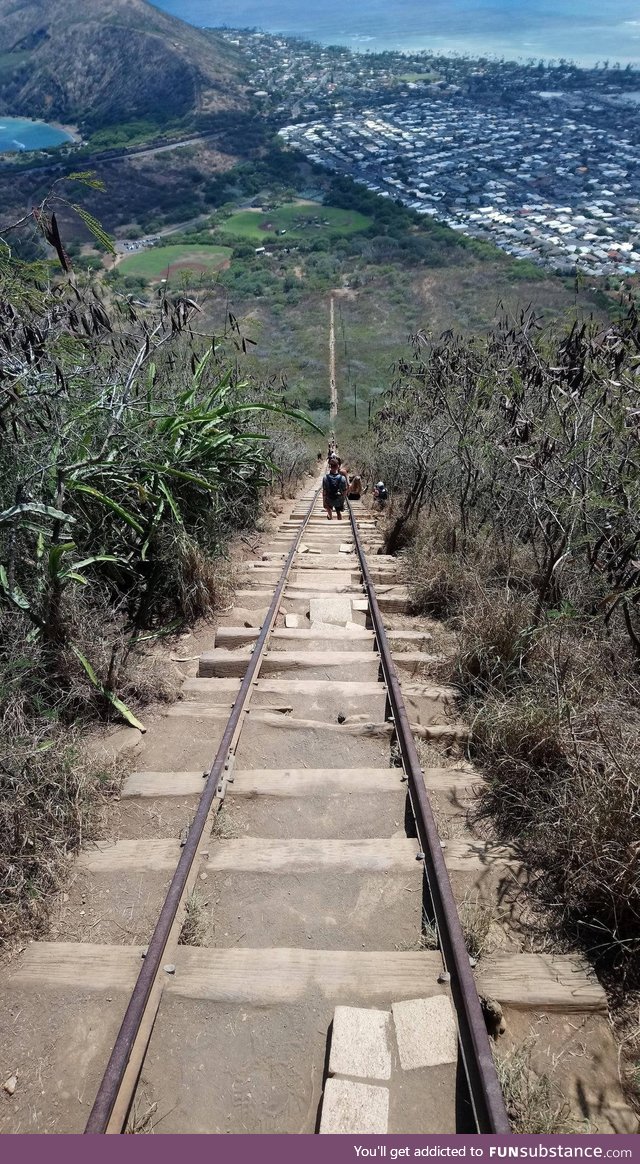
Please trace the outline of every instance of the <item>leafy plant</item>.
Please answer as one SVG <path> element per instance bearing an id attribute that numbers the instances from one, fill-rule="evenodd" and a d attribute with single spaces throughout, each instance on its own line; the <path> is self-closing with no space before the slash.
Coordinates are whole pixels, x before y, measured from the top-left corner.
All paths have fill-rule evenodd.
<path id="1" fill-rule="evenodd" d="M 247 506 L 277 471 L 270 425 L 311 423 L 297 409 L 285 409 L 278 397 L 239 379 L 224 340 L 195 333 L 199 304 L 184 295 L 162 295 L 151 309 L 127 299 L 107 302 L 100 287 L 62 280 L 50 284 L 49 273 L 39 265 L 24 266 L 6 257 L 0 259 L 0 426 L 3 438 L 0 454 L 0 601 L 15 613 L 17 634 L 27 619 L 29 643 L 37 645 L 43 673 L 64 692 L 72 657 L 99 697 L 131 723 L 139 723 L 118 695 L 118 665 L 146 629 L 156 630 L 210 610 L 216 589 L 206 557 L 220 555 L 232 530 L 250 518 Z M 117 611 L 125 648 L 113 646 L 106 673 L 100 674 L 97 661 L 74 631 L 79 589 Z M 236 320 L 229 319 L 230 346 L 243 343 Z M 188 597 L 177 573 L 182 561 L 191 578 Z M 199 568 L 203 586 L 192 576 Z"/>

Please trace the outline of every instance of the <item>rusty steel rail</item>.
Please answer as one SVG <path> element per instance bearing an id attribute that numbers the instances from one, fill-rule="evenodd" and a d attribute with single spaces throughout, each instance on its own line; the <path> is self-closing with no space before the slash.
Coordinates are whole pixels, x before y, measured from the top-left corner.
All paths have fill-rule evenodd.
<path id="1" fill-rule="evenodd" d="M 196 858 L 208 817 L 216 796 L 222 791 L 221 784 L 230 751 L 232 747 L 276 617 L 294 558 L 319 494 L 317 490 L 302 521 L 285 563 L 270 606 L 259 635 L 215 757 L 211 765 L 203 792 L 152 936 L 86 1125 L 84 1134 L 97 1135 L 105 1134 L 121 1088 L 136 1039 L 141 1028 L 151 993 L 159 973 L 166 946 L 179 911 L 192 866 Z"/>
<path id="2" fill-rule="evenodd" d="M 396 733 L 410 792 L 410 796 L 424 858 L 424 865 L 437 925 L 440 948 L 445 968 L 450 977 L 450 986 L 457 1016 L 460 1047 L 478 1132 L 482 1134 L 511 1134 L 511 1129 L 495 1067 L 483 1014 L 433 813 L 383 621 L 352 506 L 349 505 L 350 520 L 361 569 Z"/>

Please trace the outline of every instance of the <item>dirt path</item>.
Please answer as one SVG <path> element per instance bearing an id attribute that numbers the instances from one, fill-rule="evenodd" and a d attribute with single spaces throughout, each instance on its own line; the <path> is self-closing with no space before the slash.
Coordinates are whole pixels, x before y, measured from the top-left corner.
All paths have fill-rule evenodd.
<path id="1" fill-rule="evenodd" d="M 335 426 L 337 418 L 338 406 L 336 375 L 335 338 L 335 306 L 334 297 L 332 293 L 330 300 L 329 354 L 330 396 L 330 430 L 335 433 Z"/>

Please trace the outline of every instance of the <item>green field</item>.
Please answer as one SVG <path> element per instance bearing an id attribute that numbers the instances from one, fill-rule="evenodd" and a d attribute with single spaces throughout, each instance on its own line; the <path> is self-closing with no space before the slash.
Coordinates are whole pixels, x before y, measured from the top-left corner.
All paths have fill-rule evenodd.
<path id="1" fill-rule="evenodd" d="M 141 277 L 151 281 L 183 274 L 186 270 L 198 275 L 207 275 L 214 274 L 228 265 L 232 254 L 232 248 L 216 246 L 175 244 L 163 247 L 156 247 L 128 256 L 120 262 L 118 269 L 123 275 Z"/>
<path id="2" fill-rule="evenodd" d="M 296 240 L 310 239 L 324 234 L 328 236 L 347 235 L 366 230 L 373 224 L 371 219 L 356 211 L 324 206 L 317 203 L 288 204 L 272 210 L 245 210 L 235 213 L 219 224 L 218 229 L 221 233 L 238 238 L 243 238 L 260 243 L 286 232 L 286 235 Z"/>
<path id="3" fill-rule="evenodd" d="M 512 281 L 512 263 L 498 253 L 495 261 L 481 261 L 469 253 L 463 267 L 405 268 L 363 263 L 363 277 L 352 289 L 335 292 L 336 369 L 339 404 L 338 433 L 348 447 L 367 427 L 369 411 L 398 375 L 398 363 L 411 352 L 409 338 L 423 328 L 436 337 L 449 328 L 466 335 L 483 334 L 504 315 L 515 320 L 528 303 L 536 304 L 540 324 L 575 318 L 575 292 L 554 275 Z M 260 383 L 275 375 L 284 382 L 287 402 L 309 410 L 318 424 L 328 427 L 329 386 L 328 353 L 330 290 L 310 289 L 309 258 L 295 254 L 290 261 L 301 264 L 296 302 L 277 302 L 277 293 L 230 294 L 223 285 L 215 292 L 220 315 L 230 307 L 241 322 L 241 331 L 255 342 L 242 363 Z M 587 289 L 578 300 L 581 312 L 607 322 L 607 317 Z M 339 287 L 342 272 L 335 277 L 333 287 Z M 356 284 L 354 273 L 348 269 L 349 282 Z M 350 268 L 354 260 L 347 258 L 343 263 Z"/>

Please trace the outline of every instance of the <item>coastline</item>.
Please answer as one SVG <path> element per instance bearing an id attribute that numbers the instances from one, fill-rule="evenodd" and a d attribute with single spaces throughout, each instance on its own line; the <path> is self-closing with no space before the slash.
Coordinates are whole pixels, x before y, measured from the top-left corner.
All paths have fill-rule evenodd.
<path id="1" fill-rule="evenodd" d="M 195 25 L 218 33 L 223 29 L 262 31 L 272 36 L 293 37 L 326 46 L 335 45 L 363 55 L 390 51 L 414 54 L 420 52 L 446 56 L 487 57 L 524 62 L 533 59 L 547 62 L 567 60 L 583 68 L 592 68 L 598 62 L 640 65 L 640 23 L 635 0 L 610 0 L 605 17 L 600 0 L 559 0 L 551 12 L 544 0 L 535 0 L 529 7 L 512 9 L 512 0 L 432 0 L 428 6 L 421 0 L 365 0 L 356 11 L 346 12 L 339 0 L 327 0 L 321 8 L 310 12 L 290 0 L 218 0 L 213 28 L 210 0 L 152 0 L 155 7 Z"/>
<path id="2" fill-rule="evenodd" d="M 53 128 L 65 133 L 69 135 L 73 144 L 79 144 L 82 140 L 82 136 L 77 126 L 73 126 L 58 122 L 59 121 L 49 121 L 42 123 L 48 125 Z M 41 123 L 41 119 L 33 119 L 37 120 Z"/>
<path id="3" fill-rule="evenodd" d="M 12 157 L 19 158 L 26 154 L 32 154 L 59 149 L 65 146 L 72 146 L 81 143 L 82 136 L 77 126 L 70 126 L 57 121 L 46 121 L 41 118 L 28 116 L 0 115 L 0 126 L 7 131 L 6 146 L 0 138 L 0 156 L 6 160 Z M 31 144 L 26 133 L 27 127 L 42 127 L 43 131 L 53 131 L 58 135 L 63 134 L 65 139 L 56 141 L 44 141 L 38 144 Z M 18 149 L 10 148 L 18 143 L 24 134 L 25 140 Z M 12 138 L 13 132 L 16 136 Z"/>
<path id="4" fill-rule="evenodd" d="M 640 39 L 637 50 L 632 54 L 608 52 L 603 47 L 596 51 L 577 51 L 574 43 L 564 46 L 561 42 L 551 50 L 547 44 L 530 40 L 517 45 L 481 34 L 459 37 L 436 34 L 424 34 L 398 37 L 368 36 L 352 33 L 313 35 L 311 31 L 259 27 L 255 30 L 270 36 L 276 36 L 314 42 L 324 47 L 337 46 L 361 55 L 396 52 L 410 57 L 422 53 L 432 56 L 456 57 L 512 61 L 522 64 L 542 60 L 548 65 L 564 60 L 580 68 L 591 69 L 608 57 L 610 64 L 631 65 L 640 68 Z M 208 26 L 210 32 L 230 31 L 227 26 Z M 245 28 L 231 31 L 246 32 L 252 30 Z"/>

